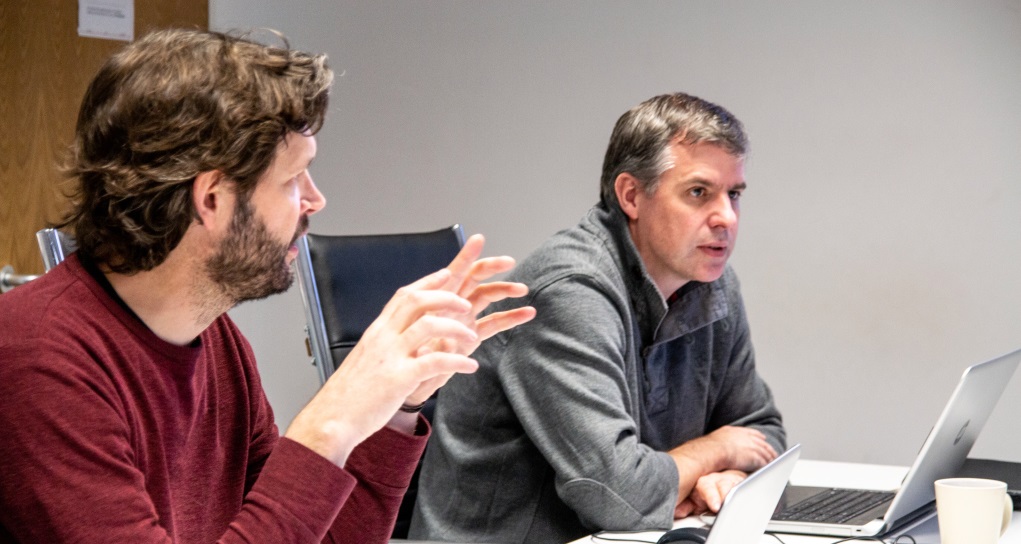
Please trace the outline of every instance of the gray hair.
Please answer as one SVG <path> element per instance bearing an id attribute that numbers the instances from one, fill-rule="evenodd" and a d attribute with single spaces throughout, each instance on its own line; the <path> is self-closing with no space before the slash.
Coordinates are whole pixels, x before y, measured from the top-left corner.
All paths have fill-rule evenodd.
<path id="1" fill-rule="evenodd" d="M 615 189 L 616 177 L 626 172 L 638 179 L 647 194 L 655 191 L 661 175 L 672 167 L 670 144 L 675 138 L 685 145 L 708 143 L 717 144 L 736 157 L 743 157 L 747 154 L 748 140 L 741 122 L 723 107 L 684 93 L 657 96 L 643 102 L 621 116 L 614 127 L 605 156 L 601 180 L 601 201 L 603 205 L 612 208 L 611 204 L 618 204 Z"/>

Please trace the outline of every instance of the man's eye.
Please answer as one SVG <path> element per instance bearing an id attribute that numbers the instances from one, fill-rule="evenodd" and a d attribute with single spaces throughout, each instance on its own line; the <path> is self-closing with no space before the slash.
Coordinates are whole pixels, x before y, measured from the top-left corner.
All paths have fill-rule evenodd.
<path id="1" fill-rule="evenodd" d="M 730 195 L 731 200 L 739 200 L 742 195 L 742 191 L 730 191 L 729 195 Z"/>
<path id="2" fill-rule="evenodd" d="M 689 194 L 692 196 L 696 197 L 700 197 L 704 195 L 705 193 L 705 189 L 703 188 L 697 187 L 689 190 Z"/>

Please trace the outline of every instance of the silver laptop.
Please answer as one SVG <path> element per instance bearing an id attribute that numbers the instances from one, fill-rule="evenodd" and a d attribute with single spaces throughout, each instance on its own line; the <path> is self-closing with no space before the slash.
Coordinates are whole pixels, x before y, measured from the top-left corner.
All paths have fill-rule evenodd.
<path id="1" fill-rule="evenodd" d="M 705 534 L 705 544 L 726 544 L 758 542 L 762 535 L 777 504 L 800 454 L 800 445 L 794 445 L 785 452 L 732 488 L 725 498 L 707 534 L 704 529 L 691 527 L 669 531 L 659 542 L 670 541 L 671 533 L 697 531 Z"/>
<path id="2" fill-rule="evenodd" d="M 961 468 L 971 448 L 1021 360 L 1021 349 L 967 368 L 936 423 L 930 432 L 913 464 L 896 492 L 886 492 L 789 486 L 782 497 L 780 506 L 767 527 L 768 532 L 795 533 L 845 537 L 868 537 L 886 534 L 934 511 L 934 480 L 955 476 Z"/>

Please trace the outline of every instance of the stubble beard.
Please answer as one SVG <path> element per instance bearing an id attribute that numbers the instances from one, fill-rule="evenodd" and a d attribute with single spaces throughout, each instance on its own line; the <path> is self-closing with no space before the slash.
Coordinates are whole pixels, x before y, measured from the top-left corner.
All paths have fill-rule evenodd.
<path id="1" fill-rule="evenodd" d="M 292 240 L 285 245 L 273 238 L 264 223 L 256 218 L 248 200 L 239 200 L 226 237 L 221 243 L 215 254 L 206 261 L 204 269 L 214 291 L 208 299 L 218 299 L 220 308 L 225 304 L 228 309 L 246 301 L 258 300 L 287 291 L 293 283 L 295 274 L 286 257 L 290 248 L 308 227 L 308 215 L 302 215 Z"/>

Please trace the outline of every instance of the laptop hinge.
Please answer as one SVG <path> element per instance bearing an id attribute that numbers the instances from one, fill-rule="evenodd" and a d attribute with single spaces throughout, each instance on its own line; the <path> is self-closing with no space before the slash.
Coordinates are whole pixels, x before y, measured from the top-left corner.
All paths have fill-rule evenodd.
<path id="1" fill-rule="evenodd" d="M 932 516 L 935 512 L 935 500 L 928 503 L 904 516 L 900 517 L 895 523 L 889 524 L 887 528 L 882 534 L 882 536 L 888 536 L 903 529 L 907 526 L 912 525 L 925 520 Z"/>

